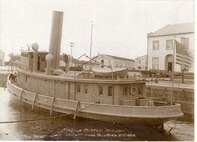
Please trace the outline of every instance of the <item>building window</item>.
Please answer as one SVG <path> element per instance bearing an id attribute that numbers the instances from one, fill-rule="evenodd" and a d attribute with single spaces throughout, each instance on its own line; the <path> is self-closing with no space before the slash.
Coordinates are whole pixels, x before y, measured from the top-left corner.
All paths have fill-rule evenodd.
<path id="1" fill-rule="evenodd" d="M 181 41 L 182 45 L 187 48 L 189 48 L 189 38 L 183 38 L 182 36 Z"/>
<path id="2" fill-rule="evenodd" d="M 101 68 L 104 68 L 104 60 L 102 58 L 101 63 Z"/>
<path id="3" fill-rule="evenodd" d="M 172 50 L 173 48 L 173 40 L 166 40 L 166 50 Z"/>
<path id="4" fill-rule="evenodd" d="M 87 94 L 88 93 L 88 89 L 87 85 L 84 85 L 84 93 Z"/>
<path id="5" fill-rule="evenodd" d="M 158 51 L 159 49 L 159 41 L 153 41 L 153 51 Z"/>
<path id="6" fill-rule="evenodd" d="M 159 69 L 159 57 L 153 57 L 152 60 L 152 69 L 157 70 Z"/>
<path id="7" fill-rule="evenodd" d="M 108 96 L 112 96 L 112 86 L 108 86 Z"/>
<path id="8" fill-rule="evenodd" d="M 77 84 L 77 91 L 79 94 L 80 90 L 80 86 L 81 85 Z"/>
<path id="9" fill-rule="evenodd" d="M 103 87 L 101 86 L 99 86 L 99 95 L 102 95 L 103 93 Z"/>

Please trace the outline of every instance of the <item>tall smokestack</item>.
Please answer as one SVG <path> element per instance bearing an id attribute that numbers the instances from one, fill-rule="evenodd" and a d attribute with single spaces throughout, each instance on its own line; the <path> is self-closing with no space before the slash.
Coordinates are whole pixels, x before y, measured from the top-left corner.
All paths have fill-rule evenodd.
<path id="1" fill-rule="evenodd" d="M 51 62 L 51 68 L 55 70 L 59 68 L 59 61 L 60 55 L 61 39 L 62 32 L 63 16 L 63 12 L 57 11 L 53 11 L 53 16 L 52 21 L 51 32 L 50 45 L 49 52 L 53 57 L 52 61 Z"/>

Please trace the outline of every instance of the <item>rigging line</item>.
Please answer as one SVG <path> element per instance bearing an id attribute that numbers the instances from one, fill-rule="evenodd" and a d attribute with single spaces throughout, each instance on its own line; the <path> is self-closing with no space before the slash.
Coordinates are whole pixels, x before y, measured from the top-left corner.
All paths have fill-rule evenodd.
<path id="1" fill-rule="evenodd" d="M 93 103 L 84 108 L 78 109 L 78 111 L 81 111 L 93 106 L 97 104 L 95 103 Z M 96 98 L 95 96 L 94 99 Z"/>
<path id="2" fill-rule="evenodd" d="M 95 103 L 93 104 L 87 106 L 87 107 L 79 109 L 78 111 L 81 111 L 86 109 L 94 105 L 95 105 Z"/>

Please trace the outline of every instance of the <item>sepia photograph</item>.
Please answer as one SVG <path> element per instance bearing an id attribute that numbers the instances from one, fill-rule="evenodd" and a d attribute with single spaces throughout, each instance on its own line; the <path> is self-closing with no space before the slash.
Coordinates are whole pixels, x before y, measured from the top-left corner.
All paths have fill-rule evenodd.
<path id="1" fill-rule="evenodd" d="M 195 51 L 195 0 L 67 0 L 0 0 L 0 141 L 118 141 L 195 141 L 195 99 L 194 95 L 195 69 L 194 63 Z"/>

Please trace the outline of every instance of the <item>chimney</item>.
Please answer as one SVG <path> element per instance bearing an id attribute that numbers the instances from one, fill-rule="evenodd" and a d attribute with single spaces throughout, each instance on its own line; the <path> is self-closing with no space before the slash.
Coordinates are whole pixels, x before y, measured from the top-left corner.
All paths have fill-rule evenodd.
<path id="1" fill-rule="evenodd" d="M 53 57 L 52 61 L 51 62 L 51 69 L 56 70 L 59 68 L 59 63 L 61 42 L 62 31 L 63 19 L 63 12 L 57 11 L 53 11 L 52 23 L 51 30 L 50 44 L 49 51 L 49 55 L 50 53 Z"/>

